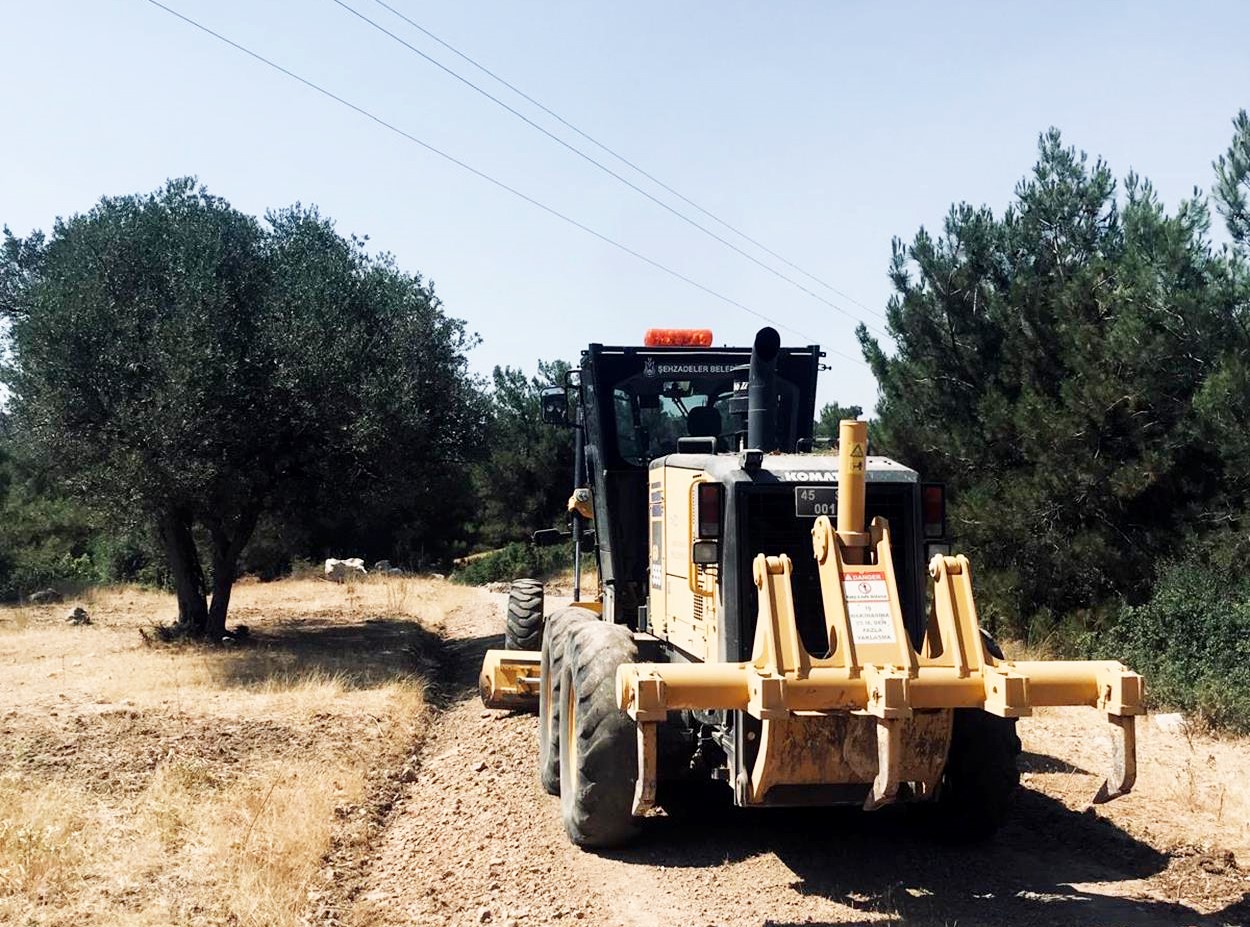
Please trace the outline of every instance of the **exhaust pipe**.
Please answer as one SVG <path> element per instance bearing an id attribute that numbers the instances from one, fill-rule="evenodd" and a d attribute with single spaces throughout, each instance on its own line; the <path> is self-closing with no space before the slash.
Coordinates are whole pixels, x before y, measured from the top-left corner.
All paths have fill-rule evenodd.
<path id="1" fill-rule="evenodd" d="M 749 367 L 747 425 L 747 448 L 767 452 L 777 450 L 776 423 L 777 392 L 776 387 L 776 365 L 781 343 L 779 334 L 773 327 L 765 327 L 758 332 L 754 341 Z"/>

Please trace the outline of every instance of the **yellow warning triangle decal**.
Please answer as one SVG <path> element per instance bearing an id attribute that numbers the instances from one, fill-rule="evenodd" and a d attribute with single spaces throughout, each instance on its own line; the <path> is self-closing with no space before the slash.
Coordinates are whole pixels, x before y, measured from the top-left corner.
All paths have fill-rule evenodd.
<path id="1" fill-rule="evenodd" d="M 864 450 L 862 445 L 858 443 L 854 444 L 850 453 L 850 457 L 864 457 Z"/>

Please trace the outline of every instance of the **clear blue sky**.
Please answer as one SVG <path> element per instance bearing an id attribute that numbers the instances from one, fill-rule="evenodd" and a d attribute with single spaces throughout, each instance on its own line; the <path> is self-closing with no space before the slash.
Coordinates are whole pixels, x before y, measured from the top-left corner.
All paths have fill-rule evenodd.
<path id="1" fill-rule="evenodd" d="M 1003 206 L 1032 163 L 1038 131 L 1056 124 L 1071 143 L 1107 159 L 1119 177 L 1132 168 L 1152 179 L 1168 204 L 1211 182 L 1210 161 L 1228 145 L 1234 112 L 1250 103 L 1250 7 L 1242 3 L 760 3 L 388 2 L 715 213 L 878 312 L 885 308 L 890 237 L 937 225 L 953 200 Z M 6 0 L 0 26 L 6 92 L 0 143 L 0 220 L 20 235 L 90 206 L 100 195 L 152 190 L 170 176 L 192 174 L 237 207 L 255 213 L 297 201 L 309 203 L 433 280 L 447 307 L 483 337 L 472 358 L 480 373 L 499 363 L 534 369 L 537 358 L 574 357 L 587 342 L 634 343 L 648 326 L 711 326 L 718 342 L 747 343 L 759 323 L 461 171 L 138 0 Z M 329 1 L 165 0 L 172 6 L 583 222 L 832 347 L 858 357 L 851 320 L 730 252 L 559 147 Z M 867 369 L 831 356 L 820 398 L 873 406 L 876 386 Z M 370 0 L 348 2 L 459 70 L 467 67 Z M 821 290 L 859 316 L 866 310 Z"/>

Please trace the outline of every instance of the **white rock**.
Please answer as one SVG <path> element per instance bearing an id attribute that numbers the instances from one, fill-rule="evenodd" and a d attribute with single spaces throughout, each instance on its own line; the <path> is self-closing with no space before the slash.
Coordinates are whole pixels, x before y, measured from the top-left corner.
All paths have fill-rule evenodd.
<path id="1" fill-rule="evenodd" d="M 1165 732 L 1172 733 L 1183 733 L 1187 725 L 1187 721 L 1185 717 L 1182 713 L 1163 713 L 1161 714 L 1153 714 L 1151 717 L 1156 727 Z"/>
<path id="2" fill-rule="evenodd" d="M 325 578 L 332 581 L 341 583 L 346 581 L 351 576 L 363 576 L 367 574 L 362 558 L 351 558 L 342 560 L 331 558 L 325 561 L 324 572 Z"/>

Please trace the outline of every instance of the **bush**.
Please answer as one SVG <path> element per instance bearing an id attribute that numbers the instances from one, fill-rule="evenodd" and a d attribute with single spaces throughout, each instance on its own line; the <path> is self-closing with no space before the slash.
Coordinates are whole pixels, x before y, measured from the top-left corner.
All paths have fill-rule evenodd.
<path id="1" fill-rule="evenodd" d="M 514 542 L 501 549 L 477 558 L 456 571 L 452 577 L 454 581 L 469 585 L 479 585 L 491 582 L 506 582 L 525 577 L 544 578 L 572 567 L 572 544 L 566 544 L 543 549 L 527 543 Z"/>
<path id="2" fill-rule="evenodd" d="M 1243 572 L 1245 560 L 1232 555 L 1243 543 L 1209 543 L 1164 568 L 1150 600 L 1141 606 L 1122 608 L 1114 624 L 1105 635 L 1091 636 L 1089 650 L 1100 656 L 1119 659 L 1146 677 L 1148 698 L 1154 706 L 1193 712 L 1208 725 L 1237 732 L 1250 732 L 1250 576 Z"/>
<path id="3" fill-rule="evenodd" d="M 268 514 L 262 517 L 240 558 L 237 573 L 254 575 L 263 581 L 271 581 L 291 574 L 296 557 L 312 548 L 307 531 L 302 525 L 292 524 L 296 519 L 281 519 Z M 316 565 L 319 576 L 323 565 L 319 561 Z"/>
<path id="4" fill-rule="evenodd" d="M 164 589 L 171 588 L 169 574 L 162 552 L 155 546 L 152 538 L 145 531 L 133 530 L 117 534 L 101 532 L 94 537 L 90 544 L 90 554 L 99 582 L 115 584 L 122 583 L 135 583 L 145 586 Z"/>
<path id="5" fill-rule="evenodd" d="M 9 600 L 25 596 L 44 588 L 78 588 L 98 583 L 99 577 L 89 556 L 58 552 L 45 547 L 18 551 L 6 574 L 0 581 L 0 599 Z"/>

